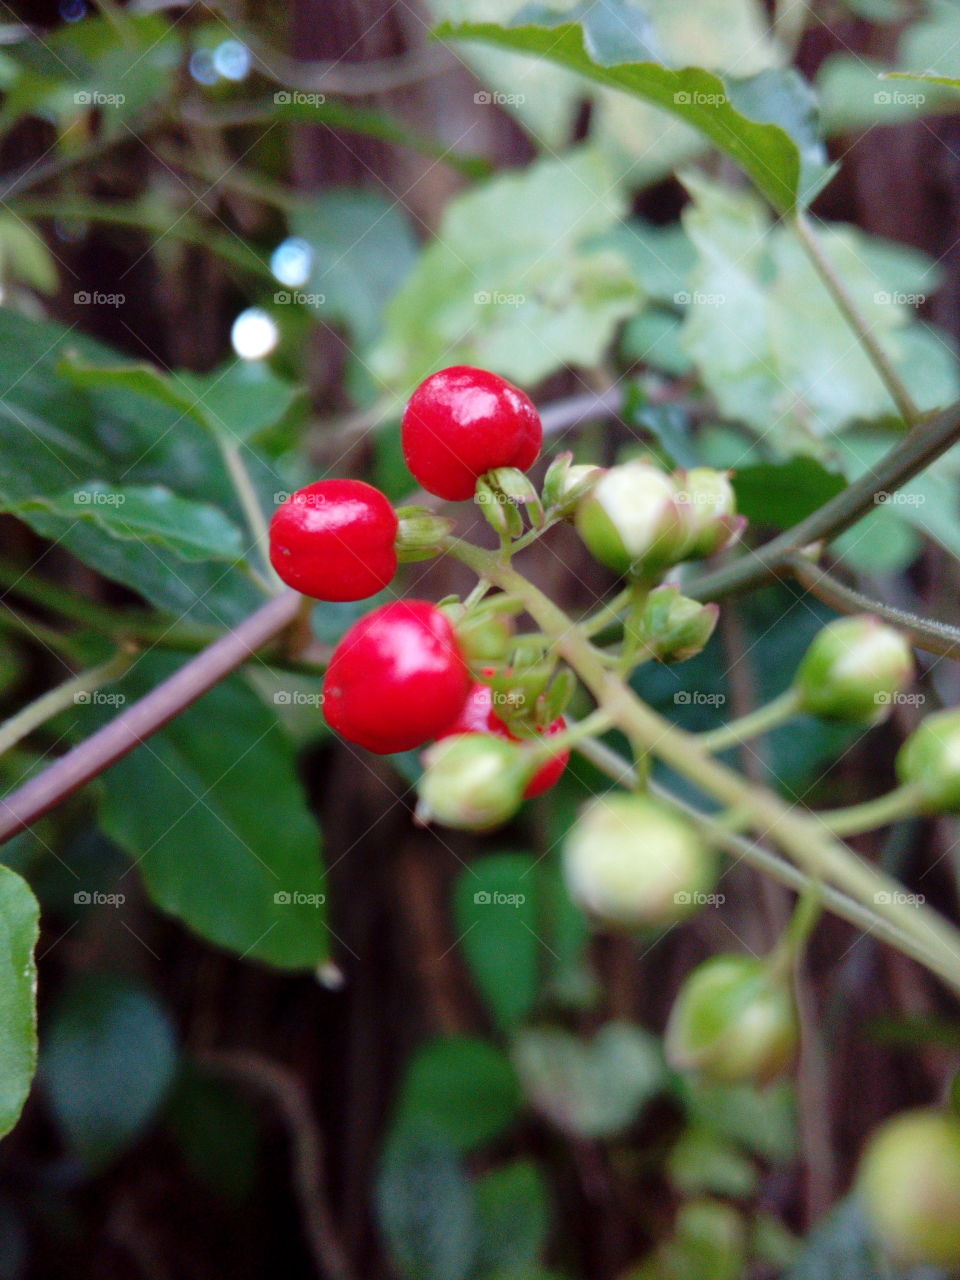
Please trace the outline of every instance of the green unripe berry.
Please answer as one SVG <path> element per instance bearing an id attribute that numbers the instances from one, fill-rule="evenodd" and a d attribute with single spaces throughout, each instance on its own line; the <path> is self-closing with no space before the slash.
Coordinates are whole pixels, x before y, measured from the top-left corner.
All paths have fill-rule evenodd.
<path id="1" fill-rule="evenodd" d="M 794 679 L 802 710 L 828 718 L 859 723 L 876 723 L 884 718 L 896 697 L 913 680 L 914 664 L 909 646 L 902 635 L 873 615 L 859 615 L 836 620 L 820 630 L 807 652 Z"/>
<path id="2" fill-rule="evenodd" d="M 927 1264 L 952 1268 L 960 1263 L 960 1119 L 932 1110 L 912 1110 L 888 1120 L 872 1136 L 862 1156 L 856 1182 L 857 1192 L 874 1235 L 901 1265 Z"/>
<path id="3" fill-rule="evenodd" d="M 694 970 L 682 985 L 668 1020 L 665 1042 L 667 1059 L 677 1070 L 695 1070 L 716 1081 L 766 1083 L 786 1071 L 794 1056 L 797 1040 L 797 1016 L 792 995 L 785 983 L 773 974 L 768 963 L 752 956 L 733 954 L 713 957 Z"/>
<path id="4" fill-rule="evenodd" d="M 584 542 L 597 560 L 618 573 L 648 577 L 677 562 L 689 535 L 671 477 L 649 462 L 636 460 L 608 469 L 576 507 L 575 524 Z"/>
<path id="5" fill-rule="evenodd" d="M 676 475 L 677 499 L 687 525 L 688 534 L 683 553 L 683 559 L 698 559 L 707 557 L 731 545 L 738 539 L 746 523 L 745 518 L 737 515 L 735 494 L 727 472 L 701 466 Z"/>
<path id="6" fill-rule="evenodd" d="M 896 759 L 896 770 L 901 782 L 915 786 L 921 792 L 923 808 L 932 811 L 960 812 L 960 711 L 951 709 L 936 713 L 927 717 L 901 747 Z"/>
<path id="7" fill-rule="evenodd" d="M 445 738 L 429 747 L 423 756 L 425 770 L 418 787 L 417 815 L 421 822 L 434 821 L 453 828 L 484 832 L 508 820 L 519 807 L 532 772 L 525 752 L 514 742 L 485 733 L 464 733 Z"/>
<path id="8" fill-rule="evenodd" d="M 694 827 L 685 819 L 654 798 L 633 794 L 610 793 L 590 802 L 568 835 L 563 850 L 566 885 L 573 900 L 601 923 L 628 928 L 661 927 L 677 922 L 695 911 L 707 895 L 716 877 L 715 861 Z"/>
<path id="9" fill-rule="evenodd" d="M 702 651 L 714 631 L 719 615 L 719 606 L 715 604 L 704 605 L 695 600 L 682 596 L 677 587 L 666 585 L 651 591 L 645 603 L 640 625 L 640 635 L 643 649 L 657 660 L 670 663 L 685 661 Z"/>

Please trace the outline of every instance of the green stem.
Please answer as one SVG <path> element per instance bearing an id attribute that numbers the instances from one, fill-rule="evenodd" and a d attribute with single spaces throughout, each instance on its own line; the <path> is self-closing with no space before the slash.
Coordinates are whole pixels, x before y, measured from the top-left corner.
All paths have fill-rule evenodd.
<path id="1" fill-rule="evenodd" d="M 121 650 L 116 656 L 101 665 L 79 674 L 48 691 L 27 705 L 0 725 L 0 756 L 53 716 L 73 705 L 88 701 L 90 695 L 104 684 L 114 681 L 130 666 L 134 656 L 131 650 Z"/>
<path id="2" fill-rule="evenodd" d="M 609 601 L 600 606 L 596 611 L 583 619 L 579 625 L 582 634 L 588 637 L 592 637 L 619 620 L 620 615 L 629 603 L 632 587 L 628 585 Z"/>
<path id="3" fill-rule="evenodd" d="M 834 810 L 817 812 L 815 817 L 836 836 L 847 836 L 883 827 L 899 820 L 916 816 L 922 810 L 922 795 L 915 785 L 903 785 L 876 799 Z"/>
<path id="4" fill-rule="evenodd" d="M 875 904 L 876 913 L 910 936 L 933 957 L 928 967 L 960 991 L 960 933 L 935 912 L 923 906 L 913 907 L 903 901 L 903 888 L 834 839 L 815 818 L 795 812 L 770 791 L 751 783 L 704 752 L 695 738 L 672 725 L 639 700 L 619 677 L 606 669 L 573 622 L 559 607 L 509 565 L 500 564 L 494 555 L 468 544 L 446 539 L 444 547 L 480 575 L 485 575 L 503 590 L 524 600 L 527 611 L 542 630 L 556 637 L 557 649 L 592 693 L 598 705 L 607 710 L 632 743 L 642 746 L 728 808 L 743 807 L 752 814 L 752 825 L 774 839 L 789 857 L 811 876 L 828 878 L 835 886 L 866 905 Z"/>
<path id="5" fill-rule="evenodd" d="M 909 393 L 885 352 L 873 335 L 870 325 L 827 255 L 813 224 L 805 212 L 799 211 L 791 223 L 799 240 L 824 285 L 874 367 L 906 424 L 911 427 L 919 420 L 920 414 Z"/>
<path id="6" fill-rule="evenodd" d="M 714 753 L 762 735 L 777 727 L 797 714 L 799 710 L 799 694 L 791 687 L 768 703 L 760 706 L 745 715 L 711 731 L 697 735 L 697 742 L 702 750 Z"/>
<path id="7" fill-rule="evenodd" d="M 550 735 L 547 739 L 536 739 L 537 745 L 530 753 L 534 767 L 538 768 L 566 750 L 576 747 L 583 739 L 604 732 L 612 726 L 614 720 L 607 711 L 601 708 L 596 710 L 581 721 L 568 721 L 568 727 L 562 732 Z"/>
<path id="8" fill-rule="evenodd" d="M 257 547 L 266 576 L 265 588 L 269 594 L 280 594 L 285 587 L 271 564 L 269 553 L 269 529 L 257 495 L 237 445 L 223 430 L 217 430 L 215 434 L 221 454 L 243 512 L 250 533 Z"/>
<path id="9" fill-rule="evenodd" d="M 796 902 L 790 921 L 782 937 L 770 955 L 770 963 L 774 976 L 786 980 L 795 969 L 808 940 L 821 916 L 824 904 L 823 883 L 812 879 Z"/>
<path id="10" fill-rule="evenodd" d="M 699 810 L 656 782 L 651 782 L 648 787 L 652 793 L 682 812 L 693 821 L 708 839 L 737 858 L 742 859 L 802 895 L 816 889 L 824 906 L 868 935 L 888 944 L 930 968 L 933 954 L 911 937 L 854 899 L 806 874 L 791 863 L 724 827 L 721 822 Z M 638 783 L 637 775 L 631 764 L 605 744 L 592 739 L 585 739 L 577 744 L 575 750 L 615 782 L 632 789 Z"/>
<path id="11" fill-rule="evenodd" d="M 76 645 L 70 639 L 54 629 L 33 620 L 25 619 L 4 604 L 0 614 L 0 626 L 16 632 L 46 647 L 64 658 L 73 661 L 78 659 L 79 653 Z"/>

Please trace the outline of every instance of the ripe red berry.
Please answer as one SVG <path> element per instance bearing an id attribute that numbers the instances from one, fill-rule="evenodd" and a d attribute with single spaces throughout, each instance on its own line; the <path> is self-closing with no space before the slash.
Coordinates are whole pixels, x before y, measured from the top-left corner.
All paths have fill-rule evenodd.
<path id="1" fill-rule="evenodd" d="M 467 733 L 488 733 L 515 742 L 524 741 L 511 732 L 507 726 L 494 712 L 493 692 L 489 685 L 475 683 L 472 688 L 456 719 L 445 728 L 440 738 Z M 524 791 L 524 798 L 528 799 L 540 795 L 558 782 L 568 764 L 570 754 L 568 750 L 564 750 L 541 766 L 534 775 Z M 545 729 L 540 731 L 548 737 L 561 732 L 567 727 L 561 716 Z"/>
<path id="2" fill-rule="evenodd" d="M 283 582 L 308 596 L 327 601 L 352 601 L 366 598 L 386 586 L 395 575 L 398 563 L 395 545 L 399 521 L 389 501 L 378 489 L 359 481 L 344 479 L 318 481 L 290 495 L 276 511 L 270 525 L 270 560 Z"/>
<path id="3" fill-rule="evenodd" d="M 324 713 L 329 724 L 346 739 L 381 755 L 415 748 L 438 735 L 460 711 L 470 689 L 470 674 L 449 618 L 435 606 L 424 600 L 401 600 L 377 608 L 354 624 L 340 641 L 329 664 L 324 687 Z"/>
<path id="4" fill-rule="evenodd" d="M 473 496 L 477 479 L 490 470 L 508 466 L 526 471 L 538 457 L 542 443 L 542 424 L 536 408 L 523 392 L 495 374 L 467 366 L 454 366 L 433 374 L 418 386 L 405 409 L 402 422 L 403 453 L 410 471 L 426 490 L 446 500 L 466 500 Z"/>

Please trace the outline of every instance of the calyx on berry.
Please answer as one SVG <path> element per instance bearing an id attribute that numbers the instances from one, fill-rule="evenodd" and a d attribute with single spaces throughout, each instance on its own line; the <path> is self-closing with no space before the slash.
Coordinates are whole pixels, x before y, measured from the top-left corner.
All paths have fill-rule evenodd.
<path id="1" fill-rule="evenodd" d="M 468 366 L 454 366 L 433 374 L 416 387 L 402 417 L 402 447 L 408 467 L 420 484 L 429 492 L 448 500 L 467 500 L 473 496 L 478 478 L 497 468 L 528 469 L 538 457 L 542 443 L 542 424 L 536 409 L 525 393 L 495 374 Z"/>
<path id="2" fill-rule="evenodd" d="M 951 1268 L 960 1264 L 960 1119 L 934 1110 L 917 1109 L 905 1112 L 887 1121 L 873 1134 L 861 1158 L 856 1181 L 856 1191 L 874 1235 L 899 1264 L 910 1266 L 923 1264 Z"/>
<path id="3" fill-rule="evenodd" d="M 470 733 L 491 734 L 515 742 L 523 742 L 523 738 L 512 732 L 498 713 L 508 705 L 509 694 L 498 694 L 486 684 L 475 683 L 459 714 L 442 735 L 440 739 L 459 734 Z M 570 753 L 564 750 L 538 768 L 524 789 L 523 798 L 528 799 L 541 794 L 556 784 L 566 768 Z M 561 717 L 536 732 L 547 739 L 566 730 L 565 720 Z"/>
<path id="4" fill-rule="evenodd" d="M 873 615 L 866 614 L 839 619 L 829 624 L 818 633 L 802 661 L 794 682 L 801 710 L 828 718 L 866 724 L 877 723 L 888 715 L 895 699 L 913 679 L 915 669 L 910 647 L 902 635 Z"/>
<path id="5" fill-rule="evenodd" d="M 333 479 L 313 483 L 291 494 L 275 512 L 270 524 L 269 545 L 271 563 L 283 582 L 310 597 L 328 601 L 351 601 L 367 598 L 386 586 L 395 577 L 398 561 L 395 545 L 398 528 L 397 516 L 385 495 L 372 486 L 357 480 Z"/>
<path id="6" fill-rule="evenodd" d="M 697 601 L 682 595 L 676 586 L 665 585 L 652 590 L 647 597 L 639 623 L 641 644 L 646 653 L 657 660 L 668 663 L 683 662 L 700 653 L 709 640 L 716 626 L 719 615 L 719 606 L 714 603 L 704 605 Z"/>
<path id="7" fill-rule="evenodd" d="M 669 1017 L 665 1040 L 666 1059 L 678 1070 L 693 1070 L 717 1081 L 766 1083 L 784 1072 L 795 1054 L 798 1032 L 795 1005 L 786 979 L 775 971 L 767 961 L 747 954 L 716 955 L 696 968 L 683 983 Z"/>
<path id="8" fill-rule="evenodd" d="M 422 822 L 435 821 L 452 828 L 479 831 L 486 831 L 508 820 L 520 806 L 532 770 L 523 749 L 513 741 L 487 733 L 467 732 L 446 737 L 435 743 L 424 754 L 425 770 L 418 786 L 417 817 Z"/>
<path id="9" fill-rule="evenodd" d="M 618 573 L 641 577 L 649 577 L 678 562 L 690 535 L 672 478 L 650 461 L 635 460 L 609 468 L 577 505 L 575 516 L 576 527 L 587 547 L 598 561 Z"/>
<path id="10" fill-rule="evenodd" d="M 902 783 L 914 786 L 920 795 L 922 807 L 928 811 L 960 812 L 960 710 L 950 709 L 932 714 L 925 719 L 903 744 L 896 758 L 896 771 Z"/>
<path id="11" fill-rule="evenodd" d="M 449 618 L 432 603 L 420 600 L 402 600 L 381 606 L 359 620 L 344 635 L 331 658 L 324 685 L 324 713 L 329 724 L 346 739 L 381 755 L 420 747 L 443 730 L 459 712 L 469 692 L 471 682 L 467 665 Z"/>
<path id="12" fill-rule="evenodd" d="M 399 525 L 396 544 L 399 561 L 408 562 L 431 558 L 440 552 L 442 540 L 454 530 L 454 521 L 436 515 L 424 507 L 410 506 L 396 509 Z"/>
<path id="13" fill-rule="evenodd" d="M 570 895 L 583 909 L 602 923 L 628 928 L 660 927 L 675 923 L 697 910 L 710 890 L 716 875 L 715 860 L 692 825 L 659 801 L 646 795 L 611 793 L 590 802 L 568 835 L 563 850 L 565 880 Z"/>

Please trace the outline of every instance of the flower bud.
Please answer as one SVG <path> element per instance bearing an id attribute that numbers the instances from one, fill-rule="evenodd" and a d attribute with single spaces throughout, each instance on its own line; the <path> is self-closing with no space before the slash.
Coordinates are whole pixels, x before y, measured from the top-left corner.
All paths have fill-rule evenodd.
<path id="1" fill-rule="evenodd" d="M 506 499 L 516 505 L 521 505 L 527 508 L 532 526 L 539 528 L 544 524 L 544 511 L 540 496 L 530 479 L 521 471 L 515 468 L 506 467 L 493 470 L 487 473 L 484 478 L 487 485 L 496 492 L 503 494 Z"/>
<path id="2" fill-rule="evenodd" d="M 704 467 L 676 473 L 677 499 L 686 521 L 688 536 L 683 553 L 683 559 L 698 559 L 707 557 L 736 543 L 746 525 L 746 519 L 736 514 L 736 497 L 727 472 Z"/>
<path id="3" fill-rule="evenodd" d="M 679 561 L 688 533 L 672 479 L 658 467 L 647 461 L 636 460 L 608 469 L 576 507 L 575 521 L 577 529 L 590 551 L 599 562 L 619 573 L 637 576 L 650 576 Z"/>
<path id="4" fill-rule="evenodd" d="M 715 879 L 715 861 L 695 829 L 687 820 L 657 800 L 638 794 L 609 792 L 588 805 L 568 835 L 564 847 L 564 872 L 568 891 L 575 902 L 603 923 L 622 927 L 666 926 L 688 916 L 699 906 Z"/>
<path id="5" fill-rule="evenodd" d="M 839 619 L 829 624 L 818 633 L 802 661 L 794 682 L 802 710 L 828 718 L 863 723 L 876 723 L 884 718 L 895 698 L 913 679 L 914 665 L 909 645 L 902 635 L 873 615 L 866 614 Z"/>
<path id="6" fill-rule="evenodd" d="M 657 660 L 670 663 L 685 661 L 702 651 L 714 631 L 719 614 L 719 606 L 715 604 L 703 605 L 698 601 L 682 596 L 677 587 L 664 585 L 653 590 L 647 598 L 640 624 L 640 637 L 644 650 Z"/>
<path id="7" fill-rule="evenodd" d="M 425 770 L 418 787 L 417 818 L 424 823 L 434 820 L 446 826 L 465 830 L 486 831 L 508 820 L 519 807 L 532 772 L 523 749 L 514 742 L 485 733 L 465 733 L 442 739 L 424 753 Z"/>
<path id="8" fill-rule="evenodd" d="M 551 464 L 544 478 L 542 493 L 543 501 L 551 516 L 567 518 L 572 515 L 579 501 L 583 499 L 605 472 L 603 468 L 593 464 L 573 464 L 573 453 L 568 451 L 559 455 Z"/>
<path id="9" fill-rule="evenodd" d="M 896 760 L 897 775 L 902 783 L 914 786 L 919 790 L 923 807 L 931 811 L 960 812 L 960 711 L 951 709 L 929 715 L 905 742 L 898 753 Z"/>
<path id="10" fill-rule="evenodd" d="M 457 636 L 469 664 L 477 666 L 501 661 L 508 655 L 513 642 L 514 629 L 512 619 L 503 613 L 483 610 L 466 616 L 456 626 Z"/>
<path id="11" fill-rule="evenodd" d="M 766 1083 L 783 1073 L 793 1059 L 797 1038 L 797 1017 L 791 993 L 783 981 L 774 976 L 768 963 L 753 956 L 733 954 L 713 957 L 695 969 L 682 985 L 669 1018 L 665 1040 L 667 1060 L 678 1070 L 695 1070 L 716 1081 Z"/>
<path id="12" fill-rule="evenodd" d="M 857 1193 L 873 1232 L 899 1265 L 925 1264 L 952 1268 L 960 1264 L 960 1119 L 931 1110 L 916 1109 L 901 1114 L 887 1121 L 873 1134 L 861 1158 L 856 1183 Z"/>
<path id="13" fill-rule="evenodd" d="M 424 507 L 411 506 L 397 509 L 399 523 L 396 544 L 397 556 L 403 563 L 431 558 L 439 554 L 441 540 L 452 532 L 455 526 L 452 520 L 437 516 Z"/>

